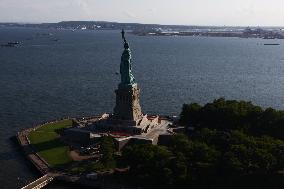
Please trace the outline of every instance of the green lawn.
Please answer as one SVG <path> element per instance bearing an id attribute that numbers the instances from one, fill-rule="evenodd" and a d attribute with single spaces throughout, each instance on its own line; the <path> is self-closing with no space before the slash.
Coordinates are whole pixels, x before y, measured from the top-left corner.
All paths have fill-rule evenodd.
<path id="1" fill-rule="evenodd" d="M 30 141 L 39 155 L 43 158 L 53 167 L 55 167 L 63 165 L 71 162 L 72 161 L 69 155 L 69 147 L 63 143 L 59 140 L 60 136 L 59 134 L 62 130 L 63 129 L 71 126 L 73 121 L 69 120 L 63 120 L 55 123 L 47 124 L 36 130 L 31 132 L 29 136 Z"/>
<path id="2" fill-rule="evenodd" d="M 76 165 L 76 167 L 74 167 L 69 170 L 70 173 L 74 174 L 87 173 L 99 171 L 105 171 L 110 169 L 111 168 L 107 168 L 100 162 L 81 162 L 81 163 Z"/>

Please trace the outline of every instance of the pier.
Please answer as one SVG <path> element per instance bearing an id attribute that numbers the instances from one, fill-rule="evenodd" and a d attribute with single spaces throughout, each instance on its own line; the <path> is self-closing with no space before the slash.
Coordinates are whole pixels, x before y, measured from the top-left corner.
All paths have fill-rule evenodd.
<path id="1" fill-rule="evenodd" d="M 55 176 L 48 174 L 47 174 L 43 176 L 29 184 L 21 188 L 22 189 L 38 189 L 42 188 L 47 185 L 51 182 L 52 182 L 55 177 Z"/>

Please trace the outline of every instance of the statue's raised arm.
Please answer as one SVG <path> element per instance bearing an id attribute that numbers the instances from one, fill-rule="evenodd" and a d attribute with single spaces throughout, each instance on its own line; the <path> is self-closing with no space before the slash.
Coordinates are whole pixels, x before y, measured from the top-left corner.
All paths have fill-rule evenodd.
<path id="1" fill-rule="evenodd" d="M 125 33 L 124 29 L 122 29 L 121 34 L 122 34 L 122 38 L 124 41 L 125 43 L 126 41 L 125 37 Z"/>

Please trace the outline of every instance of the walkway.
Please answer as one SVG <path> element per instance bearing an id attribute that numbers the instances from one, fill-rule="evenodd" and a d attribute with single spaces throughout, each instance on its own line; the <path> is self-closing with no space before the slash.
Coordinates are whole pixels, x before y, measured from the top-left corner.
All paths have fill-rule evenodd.
<path id="1" fill-rule="evenodd" d="M 21 188 L 22 189 L 38 189 L 42 188 L 51 182 L 52 182 L 52 181 L 55 177 L 56 176 L 52 176 L 48 174 L 47 174 L 43 176 L 31 183 Z"/>
<path id="2" fill-rule="evenodd" d="M 153 139 L 153 144 L 155 144 L 156 145 L 158 141 L 159 135 L 168 133 L 167 130 L 169 124 L 171 124 L 171 122 L 166 120 L 162 120 L 160 125 L 159 125 L 155 128 L 145 135 L 146 138 Z"/>
<path id="3" fill-rule="evenodd" d="M 27 157 L 34 165 L 43 175 L 48 173 L 49 168 L 48 163 L 44 160 L 35 152 L 30 144 L 28 137 L 29 133 L 33 130 L 32 129 L 28 129 L 18 133 L 17 138 L 20 145 L 22 146 L 23 150 Z"/>
<path id="4" fill-rule="evenodd" d="M 18 132 L 17 137 L 18 141 L 22 148 L 26 156 L 30 161 L 44 176 L 41 177 L 35 181 L 29 184 L 22 188 L 20 189 L 38 189 L 42 188 L 48 184 L 58 175 L 49 173 L 49 167 L 48 163 L 37 154 L 34 150 L 28 138 L 29 133 L 34 130 L 32 129 L 28 129 L 20 132 Z"/>

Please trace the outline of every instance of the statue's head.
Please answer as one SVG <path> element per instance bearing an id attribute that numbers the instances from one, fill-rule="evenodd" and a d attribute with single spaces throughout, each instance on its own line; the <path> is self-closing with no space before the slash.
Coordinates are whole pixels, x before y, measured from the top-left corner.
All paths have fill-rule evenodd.
<path id="1" fill-rule="evenodd" d="M 126 41 L 124 44 L 124 48 L 127 49 L 129 49 L 129 45 Z"/>

